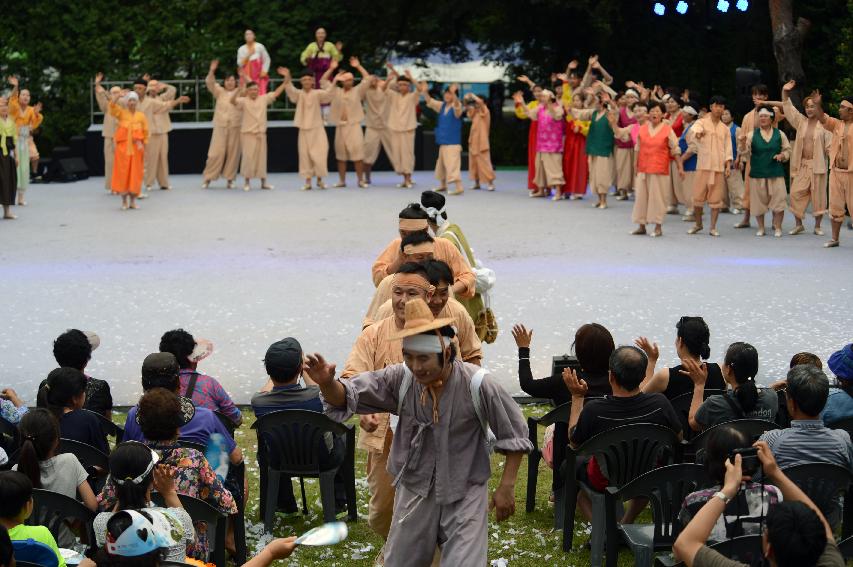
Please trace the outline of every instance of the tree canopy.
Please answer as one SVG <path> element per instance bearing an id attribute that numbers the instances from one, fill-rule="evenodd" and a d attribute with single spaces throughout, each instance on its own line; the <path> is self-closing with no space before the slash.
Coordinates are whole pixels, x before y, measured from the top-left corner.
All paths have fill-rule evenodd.
<path id="1" fill-rule="evenodd" d="M 45 106 L 44 144 L 47 148 L 87 129 L 90 104 L 89 84 L 96 71 L 104 71 L 108 78 L 128 80 L 149 72 L 154 77 L 203 77 L 212 58 L 221 59 L 223 69 L 233 69 L 244 29 L 251 27 L 270 52 L 274 64 L 299 69 L 298 56 L 319 25 L 327 28 L 330 41 L 343 41 L 345 55 L 359 55 L 367 66 L 376 70 L 390 53 L 418 56 L 439 50 L 460 61 L 468 58 L 467 46 L 474 44 L 490 59 L 513 63 L 534 77 L 545 78 L 549 72 L 564 69 L 568 60 L 598 53 L 604 66 L 622 83 L 626 79 L 694 89 L 707 96 L 713 93 L 734 94 L 734 68 L 753 64 L 777 92 L 778 86 L 767 2 L 751 1 L 748 12 L 717 13 L 713 2 L 692 0 L 686 16 L 669 13 L 663 17 L 653 16 L 650 1 L 594 0 L 513 0 L 433 2 L 388 1 L 380 8 L 368 0 L 302 2 L 294 1 L 153 0 L 137 3 L 94 0 L 72 3 L 54 1 L 21 3 L 4 13 L 4 37 L 0 47 L 0 73 L 17 75 Z M 812 24 L 805 40 L 803 61 L 808 88 L 819 88 L 827 94 L 852 87 L 853 0 L 802 0 L 795 3 L 795 16 L 807 18 Z"/>

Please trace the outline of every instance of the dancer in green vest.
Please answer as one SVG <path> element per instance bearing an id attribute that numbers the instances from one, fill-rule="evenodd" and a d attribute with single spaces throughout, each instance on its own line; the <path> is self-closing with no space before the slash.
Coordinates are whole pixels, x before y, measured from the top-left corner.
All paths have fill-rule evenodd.
<path id="1" fill-rule="evenodd" d="M 749 158 L 751 195 L 750 200 L 750 214 L 756 218 L 758 226 L 757 236 L 765 236 L 765 227 L 764 216 L 768 210 L 772 211 L 774 236 L 778 238 L 782 236 L 782 223 L 787 200 L 785 173 L 782 163 L 789 160 L 791 152 L 790 144 L 785 134 L 774 126 L 775 112 L 771 106 L 765 105 L 760 107 L 757 114 L 759 127 L 747 134 L 744 159 Z"/>
<path id="2" fill-rule="evenodd" d="M 589 180 L 590 189 L 593 194 L 597 194 L 599 200 L 592 207 L 606 210 L 607 206 L 606 200 L 609 189 L 615 184 L 616 169 L 613 155 L 614 141 L 614 133 L 608 118 L 608 111 L 617 111 L 609 94 L 603 90 L 595 94 L 596 108 L 592 109 L 569 109 L 570 114 L 577 120 L 590 120 L 590 125 L 586 143 L 586 152 L 588 156 Z"/>

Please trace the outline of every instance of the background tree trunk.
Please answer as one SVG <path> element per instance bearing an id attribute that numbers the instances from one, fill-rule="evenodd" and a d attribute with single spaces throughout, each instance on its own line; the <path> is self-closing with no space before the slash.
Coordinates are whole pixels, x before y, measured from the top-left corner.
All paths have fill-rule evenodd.
<path id="1" fill-rule="evenodd" d="M 793 19 L 793 0 L 769 0 L 769 8 L 772 31 L 774 56 L 777 62 L 779 84 L 783 84 L 792 79 L 797 82 L 797 87 L 790 93 L 792 100 L 796 106 L 801 107 L 805 84 L 805 75 L 802 64 L 803 39 L 811 26 L 811 22 L 803 18 L 799 18 L 795 26 Z"/>

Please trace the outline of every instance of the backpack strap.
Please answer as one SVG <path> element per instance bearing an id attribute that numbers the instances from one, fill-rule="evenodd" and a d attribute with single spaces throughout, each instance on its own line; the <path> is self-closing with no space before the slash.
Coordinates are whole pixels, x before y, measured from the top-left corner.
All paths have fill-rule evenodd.
<path id="1" fill-rule="evenodd" d="M 184 397 L 188 398 L 191 400 L 194 392 L 197 380 L 199 373 L 194 371 L 191 375 L 185 392 Z"/>
<path id="2" fill-rule="evenodd" d="M 487 448 L 490 453 L 494 452 L 494 448 L 497 441 L 496 437 L 489 426 L 483 407 L 483 403 L 480 393 L 480 389 L 488 370 L 484 368 L 480 368 L 472 377 L 470 384 L 470 391 L 475 412 L 480 423 L 484 436 Z"/>

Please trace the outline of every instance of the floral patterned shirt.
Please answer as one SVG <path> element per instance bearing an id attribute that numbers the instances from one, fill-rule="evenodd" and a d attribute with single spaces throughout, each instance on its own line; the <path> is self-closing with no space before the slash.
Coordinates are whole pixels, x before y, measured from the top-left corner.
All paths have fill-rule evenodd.
<path id="1" fill-rule="evenodd" d="M 170 465 L 176 468 L 176 476 L 175 481 L 177 493 L 206 501 L 223 513 L 228 514 L 236 514 L 237 508 L 233 496 L 223 485 L 202 453 L 194 449 L 181 447 L 174 443 L 152 443 L 148 445 L 161 455 L 160 463 Z M 187 545 L 187 557 L 206 558 L 209 548 L 205 522 L 195 522 L 196 541 Z M 112 510 L 116 502 L 115 485 L 108 480 L 98 498 L 99 505 L 102 510 Z"/>
<path id="2" fill-rule="evenodd" d="M 23 416 L 28 410 L 27 406 L 16 407 L 11 401 L 4 399 L 0 399 L 0 417 L 13 424 L 18 424 Z"/>

